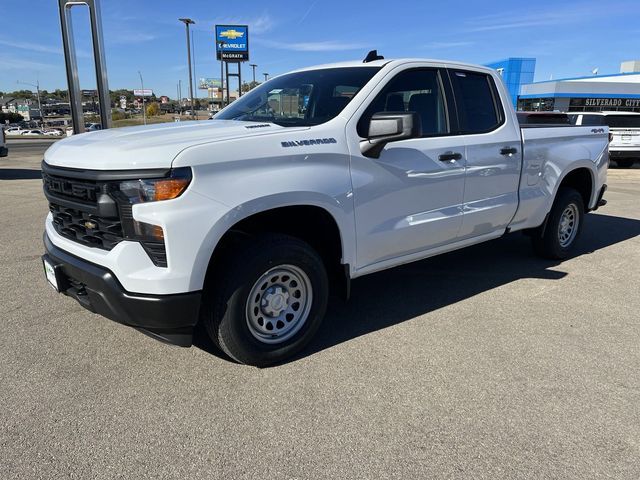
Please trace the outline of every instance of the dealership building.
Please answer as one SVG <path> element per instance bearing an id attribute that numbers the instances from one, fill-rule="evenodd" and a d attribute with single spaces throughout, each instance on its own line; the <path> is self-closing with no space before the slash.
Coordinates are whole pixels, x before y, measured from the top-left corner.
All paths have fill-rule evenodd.
<path id="1" fill-rule="evenodd" d="M 565 112 L 588 111 L 617 111 L 640 112 L 640 60 L 621 63 L 620 73 L 614 74 L 572 78 L 531 83 L 521 85 L 517 103 L 517 109 L 528 111 L 560 111 Z"/>

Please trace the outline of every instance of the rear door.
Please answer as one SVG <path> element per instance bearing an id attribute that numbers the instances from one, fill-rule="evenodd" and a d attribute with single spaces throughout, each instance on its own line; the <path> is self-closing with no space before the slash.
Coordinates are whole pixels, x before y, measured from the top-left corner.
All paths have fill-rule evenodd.
<path id="1" fill-rule="evenodd" d="M 519 125 L 503 106 L 497 87 L 492 76 L 482 71 L 476 71 L 469 69 L 450 69 L 449 74 L 453 88 L 459 122 L 459 133 L 464 142 L 466 149 L 465 181 L 463 207 L 464 214 L 462 226 L 459 235 L 460 239 L 470 238 L 492 233 L 505 228 L 514 216 L 518 205 L 518 191 L 522 156 L 520 130 Z"/>

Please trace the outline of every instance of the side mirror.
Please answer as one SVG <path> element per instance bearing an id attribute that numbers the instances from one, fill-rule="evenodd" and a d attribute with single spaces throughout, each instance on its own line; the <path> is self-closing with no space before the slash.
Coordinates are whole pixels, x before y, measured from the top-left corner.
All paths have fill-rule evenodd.
<path id="1" fill-rule="evenodd" d="M 360 149 L 362 154 L 367 157 L 374 158 L 379 158 L 381 151 L 387 143 L 407 139 L 420 137 L 422 133 L 420 117 L 416 112 L 380 112 L 373 115 L 369 123 L 368 134 L 368 138 L 360 142 Z"/>

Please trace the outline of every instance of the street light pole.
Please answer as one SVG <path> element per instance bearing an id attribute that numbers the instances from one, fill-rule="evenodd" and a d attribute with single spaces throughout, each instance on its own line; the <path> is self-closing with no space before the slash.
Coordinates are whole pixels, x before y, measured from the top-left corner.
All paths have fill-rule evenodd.
<path id="1" fill-rule="evenodd" d="M 44 115 L 42 111 L 40 96 L 39 82 L 39 78 L 36 84 L 34 84 L 26 82 L 17 81 L 18 84 L 22 84 L 31 86 L 36 87 L 37 91 L 37 95 L 38 107 L 41 119 L 41 126 L 44 127 Z"/>
<path id="2" fill-rule="evenodd" d="M 190 18 L 179 18 L 179 20 L 185 24 L 186 28 L 187 51 L 188 57 L 189 83 L 191 110 L 192 115 L 195 120 L 195 109 L 193 91 L 193 82 L 191 64 L 191 46 L 189 29 L 189 25 L 196 23 Z"/>
<path id="3" fill-rule="evenodd" d="M 144 88 L 143 79 L 142 75 L 140 71 L 138 71 L 140 77 L 142 93 L 143 111 L 143 121 L 145 126 L 146 124 L 146 116 L 145 99 L 145 95 Z"/>
<path id="4" fill-rule="evenodd" d="M 253 75 L 253 82 L 255 85 L 256 81 L 256 69 L 257 65 L 255 64 L 250 64 L 251 69 L 252 67 Z"/>
<path id="5" fill-rule="evenodd" d="M 265 82 L 269 79 L 268 78 L 269 74 L 267 73 L 263 73 Z"/>

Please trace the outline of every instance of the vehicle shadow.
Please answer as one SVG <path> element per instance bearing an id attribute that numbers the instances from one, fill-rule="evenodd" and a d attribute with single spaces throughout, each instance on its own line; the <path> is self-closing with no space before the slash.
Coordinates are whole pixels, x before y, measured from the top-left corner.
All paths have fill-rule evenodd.
<path id="1" fill-rule="evenodd" d="M 566 272 L 551 269 L 562 262 L 541 259 L 533 254 L 529 238 L 519 232 L 492 241 L 363 277 L 352 281 L 351 299 L 347 303 L 332 297 L 324 322 L 316 336 L 305 350 L 285 363 L 289 363 L 364 335 L 389 327 L 515 281 L 527 278 L 558 280 L 568 276 Z M 586 217 L 583 231 L 572 258 L 582 256 L 640 235 L 640 220 L 597 214 L 591 214 Z M 220 358 L 227 358 L 223 353 L 219 352 L 205 335 L 198 335 L 196 346 Z"/>
<path id="2" fill-rule="evenodd" d="M 2 168 L 0 169 L 0 180 L 17 180 L 38 179 L 42 178 L 41 170 L 29 169 Z"/>
<path id="3" fill-rule="evenodd" d="M 549 268 L 559 266 L 562 262 L 544 260 L 534 255 L 528 237 L 518 232 L 493 241 L 363 277 L 353 281 L 350 302 L 332 301 L 321 329 L 309 346 L 296 359 L 308 356 L 341 343 L 394 325 L 520 279 L 529 278 L 556 280 L 564 278 L 567 273 Z M 640 235 L 640 220 L 612 216 L 591 214 L 586 217 L 583 231 L 573 257 L 581 256 Z"/>

